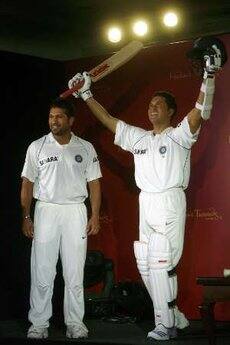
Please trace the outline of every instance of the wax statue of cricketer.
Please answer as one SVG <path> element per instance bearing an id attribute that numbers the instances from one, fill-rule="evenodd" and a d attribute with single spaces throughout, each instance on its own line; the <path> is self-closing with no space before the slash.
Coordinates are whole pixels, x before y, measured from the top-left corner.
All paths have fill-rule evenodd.
<path id="1" fill-rule="evenodd" d="M 199 95 L 194 107 L 174 129 L 171 125 L 171 120 L 177 109 L 175 98 L 171 93 L 164 91 L 155 92 L 150 101 L 148 111 L 148 117 L 153 129 L 149 131 L 128 124 L 109 114 L 94 98 L 90 89 L 91 79 L 87 72 L 76 74 L 69 82 L 68 87 L 72 88 L 80 81 L 84 79 L 84 84 L 81 89 L 73 94 L 76 98 L 80 97 L 84 100 L 94 116 L 115 134 L 114 143 L 133 154 L 135 167 L 135 181 L 141 191 L 139 197 L 139 240 L 134 242 L 134 251 L 139 272 L 153 302 L 155 316 L 154 329 L 147 334 L 148 338 L 159 340 L 167 340 L 177 336 L 177 328 L 185 328 L 189 322 L 176 306 L 177 288 L 177 282 L 176 267 L 181 257 L 183 249 L 186 209 L 186 200 L 184 191 L 188 185 L 190 174 L 190 162 L 191 148 L 197 140 L 202 123 L 210 119 L 215 85 L 215 74 L 222 66 L 226 57 L 223 46 L 218 39 L 208 40 L 204 39 L 197 40 L 191 54 L 200 55 L 203 60 L 204 70 L 202 83 Z"/>

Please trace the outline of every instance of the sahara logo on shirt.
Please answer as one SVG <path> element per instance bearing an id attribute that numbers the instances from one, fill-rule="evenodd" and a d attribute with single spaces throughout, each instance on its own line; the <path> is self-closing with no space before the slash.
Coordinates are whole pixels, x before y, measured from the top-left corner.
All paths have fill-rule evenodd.
<path id="1" fill-rule="evenodd" d="M 58 157 L 56 156 L 52 156 L 47 158 L 46 158 L 39 161 L 39 162 L 41 166 L 47 163 L 54 162 L 54 161 L 58 161 Z"/>
<path id="2" fill-rule="evenodd" d="M 134 149 L 134 154 L 138 154 L 143 155 L 141 154 L 146 154 L 147 150 L 148 149 Z"/>

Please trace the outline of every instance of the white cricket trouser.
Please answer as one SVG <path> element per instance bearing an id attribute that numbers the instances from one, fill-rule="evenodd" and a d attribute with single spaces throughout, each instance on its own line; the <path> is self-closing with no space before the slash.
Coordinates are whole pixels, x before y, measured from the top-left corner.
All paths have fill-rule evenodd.
<path id="1" fill-rule="evenodd" d="M 186 200 L 184 191 L 180 188 L 174 188 L 162 193 L 151 193 L 141 192 L 139 198 L 139 241 L 148 243 L 151 234 L 154 231 L 161 233 L 166 236 L 170 243 L 172 250 L 172 256 L 173 266 L 175 267 L 178 263 L 183 251 L 184 235 L 186 211 Z"/>
<path id="2" fill-rule="evenodd" d="M 176 267 L 181 257 L 183 249 L 186 211 L 186 198 L 183 190 L 179 188 L 175 188 L 162 193 L 151 193 L 141 192 L 139 197 L 140 215 L 140 226 L 139 241 L 136 245 L 142 246 L 142 250 L 146 251 L 146 243 L 149 247 L 150 240 L 150 236 L 154 234 L 160 234 L 165 237 L 169 244 L 167 251 L 171 262 L 172 267 Z M 157 243 L 158 237 L 154 235 L 154 242 L 151 246 L 156 246 L 156 253 L 149 253 L 145 259 L 142 252 L 139 258 L 139 269 L 145 284 L 149 292 L 153 302 L 155 313 L 155 324 L 162 323 L 167 327 L 171 327 L 177 323 L 176 309 L 171 309 L 165 305 L 169 302 L 177 299 L 177 278 L 176 274 L 168 276 L 167 271 L 164 270 L 162 264 L 159 263 L 159 268 L 150 269 L 148 277 L 147 266 L 147 260 L 152 260 L 150 256 L 155 256 L 159 255 L 158 251 L 161 243 Z M 170 291 L 169 295 L 163 293 L 164 289 Z M 162 279 L 161 275 L 165 276 Z"/>
<path id="3" fill-rule="evenodd" d="M 66 325 L 81 324 L 84 314 L 84 302 L 83 279 L 87 245 L 87 235 L 86 231 L 87 221 L 87 214 L 86 207 L 83 203 L 63 205 L 48 203 L 37 201 L 35 209 L 34 222 L 34 237 L 32 245 L 31 260 L 31 281 L 30 304 L 29 319 L 34 326 L 49 327 L 49 320 L 52 315 L 52 299 L 54 280 L 56 273 L 56 266 L 59 254 L 61 258 L 65 284 L 64 299 L 64 319 Z"/>

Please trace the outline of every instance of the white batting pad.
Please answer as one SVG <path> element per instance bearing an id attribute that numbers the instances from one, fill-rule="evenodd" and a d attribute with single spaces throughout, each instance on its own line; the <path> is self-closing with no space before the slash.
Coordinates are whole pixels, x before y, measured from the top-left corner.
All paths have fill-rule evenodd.
<path id="1" fill-rule="evenodd" d="M 175 323 L 174 308 L 169 306 L 169 303 L 174 300 L 174 294 L 172 290 L 172 283 L 170 283 L 170 279 L 168 273 L 172 268 L 171 255 L 171 251 L 170 244 L 167 238 L 163 234 L 157 233 L 153 233 L 150 238 L 148 251 L 149 271 L 149 277 L 151 292 L 153 299 L 154 310 L 155 316 L 155 324 L 162 324 L 168 328 L 173 327 Z"/>
<path id="2" fill-rule="evenodd" d="M 137 267 L 144 283 L 148 292 L 150 292 L 149 293 L 151 297 L 151 291 L 149 281 L 149 275 L 148 256 L 148 244 L 144 242 L 136 241 L 134 243 L 134 252 L 137 264 Z"/>

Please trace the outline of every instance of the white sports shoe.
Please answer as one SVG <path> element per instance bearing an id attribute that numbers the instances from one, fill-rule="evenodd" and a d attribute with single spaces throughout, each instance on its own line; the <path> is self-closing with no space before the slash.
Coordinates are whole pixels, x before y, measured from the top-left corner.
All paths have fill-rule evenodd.
<path id="1" fill-rule="evenodd" d="M 27 338 L 36 339 L 43 339 L 48 337 L 48 329 L 43 327 L 37 327 L 33 325 L 32 324 L 28 330 L 27 334 Z"/>
<path id="2" fill-rule="evenodd" d="M 77 324 L 73 325 L 71 325 L 67 326 L 66 337 L 71 338 L 87 338 L 88 336 L 88 331 L 84 324 L 83 325 Z"/>
<path id="3" fill-rule="evenodd" d="M 176 328 L 181 329 L 183 329 L 189 326 L 189 322 L 183 313 L 179 311 L 179 310 L 176 306 L 175 311 L 175 324 Z"/>
<path id="4" fill-rule="evenodd" d="M 162 324 L 158 324 L 155 328 L 155 329 L 148 333 L 147 338 L 149 338 L 157 340 L 168 340 L 172 338 L 176 338 L 177 336 L 177 332 L 176 327 L 168 328 L 166 327 Z"/>

